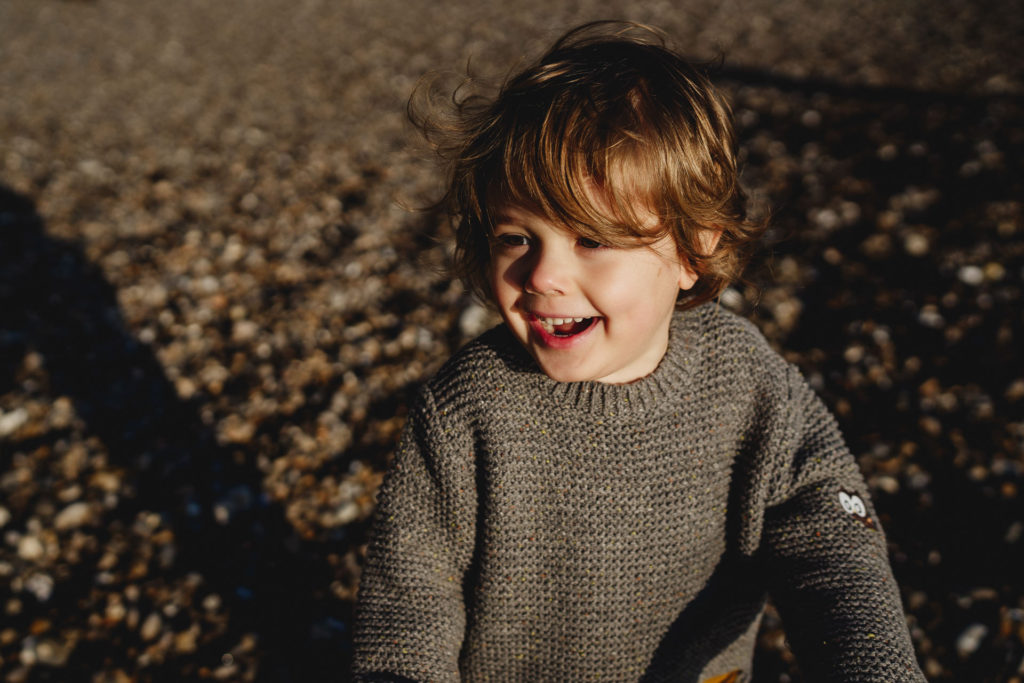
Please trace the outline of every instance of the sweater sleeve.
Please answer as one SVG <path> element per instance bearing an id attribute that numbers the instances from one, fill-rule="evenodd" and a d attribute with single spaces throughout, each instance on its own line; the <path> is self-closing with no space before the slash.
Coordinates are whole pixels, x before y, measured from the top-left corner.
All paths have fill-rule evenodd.
<path id="1" fill-rule="evenodd" d="M 413 405 L 398 448 L 381 487 L 365 565 L 360 584 L 356 614 L 354 668 L 357 681 L 458 681 L 458 661 L 466 624 L 462 582 L 472 558 L 475 529 L 475 495 L 471 438 L 447 410 L 437 408 L 430 390 L 423 388 Z"/>
<path id="2" fill-rule="evenodd" d="M 784 454 L 774 476 L 762 535 L 768 568 L 769 590 L 783 620 L 784 629 L 807 681 L 895 682 L 924 680 L 912 647 L 899 594 L 888 559 L 886 542 L 856 462 L 844 443 L 834 419 L 794 367 L 787 368 L 789 399 Z"/>

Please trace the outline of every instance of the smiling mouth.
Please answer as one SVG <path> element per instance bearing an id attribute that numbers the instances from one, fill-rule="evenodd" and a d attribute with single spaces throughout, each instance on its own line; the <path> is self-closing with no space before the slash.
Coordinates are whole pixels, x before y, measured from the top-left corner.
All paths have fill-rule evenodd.
<path id="1" fill-rule="evenodd" d="M 565 318 L 549 317 L 551 318 L 534 315 L 533 317 L 538 321 L 545 332 L 554 336 L 564 338 L 573 336 L 582 333 L 592 325 L 596 319 L 595 317 L 569 317 Z"/>

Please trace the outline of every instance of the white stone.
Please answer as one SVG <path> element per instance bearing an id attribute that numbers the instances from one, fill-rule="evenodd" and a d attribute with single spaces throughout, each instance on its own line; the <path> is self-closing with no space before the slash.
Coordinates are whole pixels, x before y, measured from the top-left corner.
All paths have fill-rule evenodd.
<path id="1" fill-rule="evenodd" d="M 339 526 L 344 526 L 358 519 L 360 515 L 360 509 L 358 505 L 353 502 L 349 502 L 339 507 L 335 514 L 335 524 Z"/>
<path id="2" fill-rule="evenodd" d="M 21 650 L 19 654 L 19 659 L 22 664 L 30 667 L 35 665 L 37 661 L 37 657 L 35 651 L 36 639 L 30 636 L 23 640 Z"/>
<path id="3" fill-rule="evenodd" d="M 26 423 L 29 417 L 27 410 L 20 407 L 12 411 L 6 413 L 0 412 L 0 438 L 7 437 L 13 434 L 23 425 Z"/>
<path id="4" fill-rule="evenodd" d="M 466 337 L 475 337 L 485 330 L 490 318 L 489 311 L 479 304 L 473 303 L 466 308 L 460 316 L 459 321 L 460 332 Z"/>
<path id="5" fill-rule="evenodd" d="M 811 221 L 818 227 L 824 230 L 829 231 L 833 230 L 839 227 L 842 222 L 838 213 L 834 210 L 830 208 L 825 208 L 811 212 Z"/>
<path id="6" fill-rule="evenodd" d="M 988 627 L 980 623 L 976 623 L 969 626 L 965 630 L 958 638 L 956 642 L 956 647 L 958 655 L 962 658 L 966 658 L 978 650 L 982 641 L 988 634 Z"/>
<path id="7" fill-rule="evenodd" d="M 945 324 L 945 320 L 936 307 L 932 305 L 925 305 L 918 315 L 918 320 L 923 325 L 935 329 L 942 328 Z"/>
<path id="8" fill-rule="evenodd" d="M 35 573 L 28 577 L 25 582 L 25 588 L 36 597 L 39 602 L 47 602 L 52 595 L 55 585 L 55 581 L 50 575 L 42 573 Z"/>
<path id="9" fill-rule="evenodd" d="M 721 303 L 727 308 L 734 310 L 741 310 L 743 303 L 743 297 L 741 293 L 735 289 L 730 287 L 725 289 L 720 295 Z"/>
<path id="10" fill-rule="evenodd" d="M 982 284 L 984 280 L 984 271 L 980 267 L 973 265 L 968 265 L 960 268 L 958 272 L 958 278 L 964 283 L 972 286 L 976 286 Z"/>

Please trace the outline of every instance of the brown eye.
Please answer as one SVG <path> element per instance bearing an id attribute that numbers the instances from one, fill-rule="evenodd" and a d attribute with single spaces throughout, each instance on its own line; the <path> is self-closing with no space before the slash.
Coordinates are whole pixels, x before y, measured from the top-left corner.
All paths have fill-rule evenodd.
<path id="1" fill-rule="evenodd" d="M 590 238 L 584 237 L 580 237 L 578 240 L 578 245 L 585 249 L 597 249 L 605 247 L 606 245 L 600 243 Z"/>
<path id="2" fill-rule="evenodd" d="M 494 241 L 497 246 L 504 248 L 513 248 L 517 247 L 528 246 L 529 242 L 527 237 L 523 235 L 512 233 L 505 233 L 494 237 Z"/>

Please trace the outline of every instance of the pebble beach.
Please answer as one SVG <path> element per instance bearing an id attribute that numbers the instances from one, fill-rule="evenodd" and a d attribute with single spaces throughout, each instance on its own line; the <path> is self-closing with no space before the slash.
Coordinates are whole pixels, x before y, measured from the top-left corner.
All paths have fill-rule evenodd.
<path id="1" fill-rule="evenodd" d="M 0 676 L 5 681 L 348 681 L 352 615 L 377 487 L 402 428 L 409 393 L 461 345 L 498 321 L 443 271 L 452 248 L 449 227 L 427 207 L 442 185 L 434 158 L 406 119 L 406 101 L 425 74 L 441 89 L 458 84 L 465 73 L 499 82 L 511 65 L 535 55 L 567 28 L 591 19 L 622 18 L 657 25 L 684 54 L 708 63 L 735 110 L 745 182 L 755 211 L 772 218 L 765 246 L 720 304 L 748 316 L 807 378 L 833 411 L 872 489 L 922 669 L 934 681 L 1024 682 L 1024 62 L 1018 57 L 1024 7 L 1019 1 L 814 3 L 807 0 L 621 2 L 317 0 L 204 3 L 199 0 L 5 0 L 0 6 Z M 759 641 L 755 681 L 802 681 L 779 619 L 769 612 Z"/>

